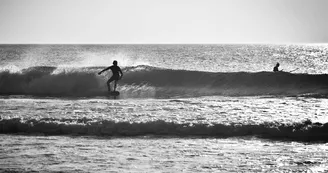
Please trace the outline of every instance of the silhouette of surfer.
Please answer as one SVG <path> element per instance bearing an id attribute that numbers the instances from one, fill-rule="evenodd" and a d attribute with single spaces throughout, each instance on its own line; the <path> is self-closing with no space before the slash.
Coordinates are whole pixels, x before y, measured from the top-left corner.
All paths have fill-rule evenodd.
<path id="1" fill-rule="evenodd" d="M 108 81 L 107 82 L 108 89 L 109 93 L 111 91 L 110 87 L 110 83 L 114 81 L 114 91 L 116 91 L 117 81 L 121 79 L 123 76 L 122 70 L 120 68 L 117 64 L 117 62 L 115 59 L 113 62 L 113 65 L 106 68 L 99 72 L 98 75 L 99 75 L 105 71 L 109 70 L 109 68 L 112 72 L 112 75 Z"/>
<path id="2" fill-rule="evenodd" d="M 278 62 L 275 67 L 273 69 L 274 72 L 279 72 L 279 69 L 278 69 L 280 65 Z"/>

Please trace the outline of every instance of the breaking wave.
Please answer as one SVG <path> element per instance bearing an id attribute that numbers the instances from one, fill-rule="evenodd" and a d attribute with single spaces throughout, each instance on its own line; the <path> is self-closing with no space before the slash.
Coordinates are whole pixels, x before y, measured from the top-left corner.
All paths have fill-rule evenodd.
<path id="1" fill-rule="evenodd" d="M 19 118 L 15 118 L 13 119 L 6 119 L 0 120 L 0 133 L 8 133 L 12 134 L 16 133 L 23 134 L 65 135 L 96 136 L 147 136 L 151 135 L 171 137 L 172 136 L 187 137 L 191 136 L 206 137 L 213 137 L 224 138 L 229 137 L 252 136 L 269 139 L 288 140 L 313 142 L 316 141 L 328 141 L 328 123 L 323 124 L 319 123 L 312 123 L 309 119 L 299 123 L 289 124 L 283 124 L 274 122 L 259 124 L 182 124 L 171 122 L 166 122 L 161 120 L 150 122 L 118 122 L 106 120 L 94 120 L 86 118 L 78 119 L 58 119 L 52 118 L 32 119 L 26 120 Z"/>
<path id="2" fill-rule="evenodd" d="M 201 96 L 221 95 L 228 96 L 276 95 L 284 95 L 291 96 L 296 95 L 319 96 L 326 96 L 328 92 L 328 74 L 303 74 L 263 72 L 252 73 L 246 72 L 220 73 L 197 71 L 176 70 L 170 69 L 164 69 L 148 66 L 137 66 L 123 68 L 124 75 L 123 79 L 119 82 L 119 89 L 122 98 L 141 97 L 153 97 L 157 98 L 176 97 Z M 0 71 L 0 95 L 20 95 L 43 96 L 74 97 L 86 97 L 103 96 L 107 94 L 106 80 L 109 77 L 96 75 L 104 67 L 67 68 L 63 68 L 40 66 L 42 67 L 33 67 L 16 72 L 4 71 Z"/>

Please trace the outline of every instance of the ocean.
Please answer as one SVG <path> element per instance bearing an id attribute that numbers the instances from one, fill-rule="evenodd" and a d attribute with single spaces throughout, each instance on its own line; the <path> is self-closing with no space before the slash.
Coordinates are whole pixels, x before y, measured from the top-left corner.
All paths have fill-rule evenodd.
<path id="1" fill-rule="evenodd" d="M 0 172 L 328 172 L 328 44 L 272 45 L 256 44 L 188 45 L 72 45 L 0 45 Z M 115 59 L 125 75 L 118 82 L 119 97 L 108 95 L 106 82 L 112 73 L 108 71 L 100 75 L 96 74 L 113 63 Z M 273 72 L 273 67 L 279 62 L 281 72 Z"/>

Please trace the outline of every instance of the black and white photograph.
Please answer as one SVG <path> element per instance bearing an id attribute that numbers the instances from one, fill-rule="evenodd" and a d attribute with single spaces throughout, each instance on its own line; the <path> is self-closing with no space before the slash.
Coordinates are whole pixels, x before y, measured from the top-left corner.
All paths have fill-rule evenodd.
<path id="1" fill-rule="evenodd" d="M 0 173 L 108 173 L 178 173 L 182 172 L 255 173 L 328 173 L 328 0 L 0 0 Z"/>

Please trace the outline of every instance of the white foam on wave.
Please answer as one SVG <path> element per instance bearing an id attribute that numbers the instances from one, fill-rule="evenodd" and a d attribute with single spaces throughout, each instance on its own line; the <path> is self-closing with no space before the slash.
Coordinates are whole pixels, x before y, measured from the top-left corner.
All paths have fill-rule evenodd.
<path id="1" fill-rule="evenodd" d="M 7 71 L 11 73 L 20 73 L 22 69 L 15 65 L 5 65 L 7 66 L 0 67 L 0 72 Z"/>

